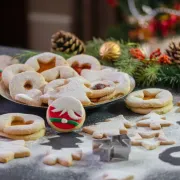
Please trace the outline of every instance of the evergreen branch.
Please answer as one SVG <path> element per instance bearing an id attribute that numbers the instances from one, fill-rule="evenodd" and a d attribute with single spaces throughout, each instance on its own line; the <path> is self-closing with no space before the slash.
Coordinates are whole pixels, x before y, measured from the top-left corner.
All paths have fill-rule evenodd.
<path id="1" fill-rule="evenodd" d="M 40 54 L 38 52 L 30 51 L 25 51 L 22 53 L 17 54 L 12 58 L 14 59 L 15 58 L 19 60 L 19 62 L 23 64 L 24 63 L 31 57 L 36 56 L 34 55 Z"/>
<path id="2" fill-rule="evenodd" d="M 162 65 L 162 66 L 159 72 L 158 77 L 158 81 L 161 85 L 173 88 L 180 88 L 180 66 L 176 65 Z"/>
<path id="3" fill-rule="evenodd" d="M 151 64 L 145 64 L 141 66 L 139 66 L 137 70 L 134 74 L 134 77 L 138 86 L 144 87 L 148 87 L 155 86 L 158 80 L 158 72 L 160 68 L 160 65 L 158 64 L 153 63 Z"/>

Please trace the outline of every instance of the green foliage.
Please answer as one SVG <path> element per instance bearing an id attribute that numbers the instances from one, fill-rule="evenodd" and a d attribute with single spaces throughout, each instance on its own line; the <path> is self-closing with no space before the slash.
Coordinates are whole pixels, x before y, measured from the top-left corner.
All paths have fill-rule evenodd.
<path id="1" fill-rule="evenodd" d="M 40 53 L 32 51 L 31 51 L 25 51 L 22 53 L 17 54 L 12 58 L 15 58 L 19 60 L 21 64 L 22 63 L 23 64 L 24 63 L 31 57 L 36 55 Z"/>
<path id="2" fill-rule="evenodd" d="M 138 67 L 135 73 L 134 72 L 134 77 L 136 81 L 136 84 L 141 87 L 151 87 L 155 86 L 158 81 L 158 72 L 160 68 L 160 65 L 158 64 L 153 63 L 151 64 L 144 64 Z"/>
<path id="3" fill-rule="evenodd" d="M 176 88 L 174 89 L 179 89 L 180 87 L 180 66 L 173 64 L 175 65 L 165 65 L 161 66 L 161 68 L 158 74 L 158 83 L 167 87 Z"/>

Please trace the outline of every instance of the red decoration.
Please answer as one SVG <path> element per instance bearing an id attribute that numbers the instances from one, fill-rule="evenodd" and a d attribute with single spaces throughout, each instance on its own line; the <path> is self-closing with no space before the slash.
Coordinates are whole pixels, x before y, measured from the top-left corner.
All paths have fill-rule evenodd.
<path id="1" fill-rule="evenodd" d="M 172 63 L 168 55 L 164 54 L 162 55 L 158 58 L 158 62 L 164 64 L 172 64 Z"/>
<path id="2" fill-rule="evenodd" d="M 118 1 L 116 0 L 107 0 L 107 2 L 110 6 L 114 8 L 115 7 L 117 7 L 118 3 Z"/>
<path id="3" fill-rule="evenodd" d="M 159 48 L 157 50 L 153 51 L 150 55 L 150 59 L 152 60 L 156 60 L 158 56 L 159 57 L 161 54 L 161 52 Z"/>
<path id="4" fill-rule="evenodd" d="M 57 122 L 55 122 L 51 121 L 53 125 L 59 129 L 65 129 L 65 130 L 69 129 L 73 129 L 75 126 L 75 124 L 80 124 L 82 120 L 81 117 L 76 113 L 74 113 L 81 118 L 78 120 L 75 120 L 70 117 L 67 112 L 62 115 L 61 114 L 60 116 L 61 112 L 52 112 L 52 110 L 56 109 L 52 106 L 51 105 L 48 109 L 49 118 L 52 119 L 57 119 L 61 120 L 62 119 L 66 119 L 67 121 L 67 123 Z M 74 120 L 74 123 L 68 123 L 69 122 L 73 122 Z"/>
<path id="5" fill-rule="evenodd" d="M 130 49 L 130 54 L 135 58 L 139 59 L 140 60 L 144 60 L 145 58 L 145 56 L 139 48 L 134 48 Z"/>

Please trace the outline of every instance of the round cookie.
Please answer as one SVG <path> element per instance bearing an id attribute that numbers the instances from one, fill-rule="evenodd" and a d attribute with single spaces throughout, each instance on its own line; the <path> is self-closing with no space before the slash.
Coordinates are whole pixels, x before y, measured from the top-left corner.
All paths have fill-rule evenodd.
<path id="1" fill-rule="evenodd" d="M 63 57 L 53 53 L 47 52 L 43 53 L 42 53 L 34 56 L 28 59 L 25 64 L 27 64 L 34 68 L 35 70 L 36 71 L 40 73 L 47 70 L 51 69 L 57 66 L 68 66 L 68 64 L 64 58 Z"/>
<path id="2" fill-rule="evenodd" d="M 68 59 L 67 60 L 67 61 L 72 68 L 77 72 L 79 73 L 77 74 L 81 74 L 81 72 L 84 68 L 85 69 L 100 70 L 101 68 L 101 66 L 98 60 L 94 57 L 89 55 L 81 54 L 80 55 L 76 55 Z"/>
<path id="3" fill-rule="evenodd" d="M 5 68 L 2 73 L 2 78 L 4 85 L 8 88 L 9 88 L 9 84 L 13 77 L 18 74 L 23 72 L 30 71 L 35 71 L 32 67 L 26 64 L 15 64 L 11 65 Z"/>
<path id="4" fill-rule="evenodd" d="M 47 83 L 42 75 L 36 72 L 25 72 L 18 74 L 14 76 L 9 85 L 10 94 L 13 99 L 15 99 L 16 95 L 19 94 L 27 94 L 29 90 L 35 89 L 42 90 Z"/>
<path id="5" fill-rule="evenodd" d="M 6 137 L 11 139 L 28 140 L 35 140 L 45 135 L 45 125 L 44 121 L 41 117 L 34 115 L 30 114 L 14 113 L 9 113 L 0 116 L 0 136 Z"/>
<path id="6" fill-rule="evenodd" d="M 52 104 L 48 107 L 47 112 L 47 120 L 49 125 L 56 130 L 60 132 L 71 132 L 71 131 L 79 129 L 83 124 L 86 116 L 85 111 L 80 101 L 72 97 L 62 97 L 52 102 Z"/>
<path id="7" fill-rule="evenodd" d="M 125 102 L 126 102 L 127 106 L 133 108 L 160 108 L 169 105 L 171 103 L 172 103 L 173 98 L 171 93 L 169 91 L 162 89 L 152 88 L 148 88 L 150 89 L 146 89 L 135 91 L 128 95 Z"/>
<path id="8" fill-rule="evenodd" d="M 40 131 L 40 130 L 45 128 L 44 120 L 40 117 L 35 115 L 28 114 L 16 113 L 8 113 L 10 114 L 5 114 L 0 116 L 0 131 L 1 131 L 7 134 L 12 135 L 27 135 L 32 134 L 36 132 Z"/>
<path id="9" fill-rule="evenodd" d="M 154 112 L 158 114 L 165 114 L 170 111 L 171 111 L 171 110 L 173 107 L 173 103 L 169 103 L 169 104 L 163 107 L 157 108 L 138 108 L 128 107 L 129 109 L 136 113 L 141 114 L 149 114 L 150 112 Z"/>
<path id="10" fill-rule="evenodd" d="M 114 83 L 111 81 L 107 81 L 103 80 L 105 81 L 100 81 L 92 82 L 90 88 L 91 90 L 92 88 L 92 93 L 87 97 L 91 98 L 100 98 L 108 95 L 113 93 L 115 91 L 115 87 L 116 87 Z"/>

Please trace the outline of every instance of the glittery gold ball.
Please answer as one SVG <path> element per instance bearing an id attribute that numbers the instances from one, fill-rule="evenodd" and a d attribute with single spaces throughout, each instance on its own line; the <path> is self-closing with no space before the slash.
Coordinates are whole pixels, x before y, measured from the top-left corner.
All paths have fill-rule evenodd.
<path id="1" fill-rule="evenodd" d="M 101 58 L 102 59 L 104 60 L 115 61 L 120 57 L 121 53 L 120 45 L 117 43 L 112 41 L 108 41 L 108 42 L 103 43 L 101 47 L 100 46 L 99 54 Z"/>

